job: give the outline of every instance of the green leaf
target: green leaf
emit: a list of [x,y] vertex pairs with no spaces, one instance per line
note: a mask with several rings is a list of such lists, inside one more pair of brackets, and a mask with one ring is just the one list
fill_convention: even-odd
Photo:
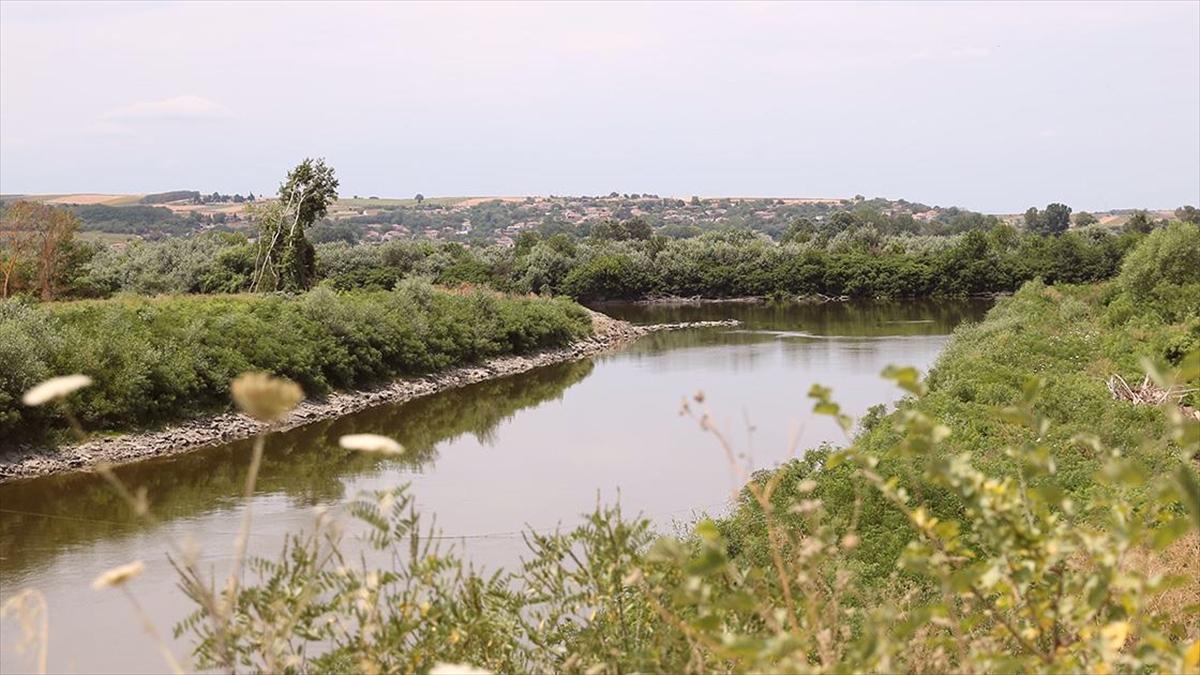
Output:
[[726,563],[726,558],[720,550],[713,548],[707,548],[698,555],[689,560],[684,569],[689,573],[696,575],[706,575],[722,567]]
[[720,533],[715,523],[711,519],[706,519],[699,522],[695,527],[695,534],[705,541],[712,542],[720,541]]
[[920,380],[920,376],[919,371],[915,368],[910,366],[906,367],[900,367],[889,365],[882,372],[883,377],[895,381],[899,387],[917,396],[922,396],[927,392],[927,388]]
[[1153,548],[1160,551],[1166,548],[1188,532],[1190,524],[1188,518],[1181,516],[1170,521],[1154,530],[1152,536],[1152,544]]
[[1196,349],[1186,355],[1181,364],[1178,376],[1179,382],[1190,382],[1200,379],[1200,349]]
[[1025,379],[1022,390],[1024,403],[1030,404],[1036,401],[1040,396],[1046,385],[1046,379],[1039,377],[1031,376]]
[[840,411],[840,406],[835,403],[824,401],[814,405],[813,411],[818,414],[831,415],[837,415]]

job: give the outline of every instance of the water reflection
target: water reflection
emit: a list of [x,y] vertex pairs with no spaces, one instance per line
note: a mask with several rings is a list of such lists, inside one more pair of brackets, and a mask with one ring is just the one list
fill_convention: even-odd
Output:
[[[521,410],[561,396],[564,390],[589,376],[594,366],[590,360],[549,366],[523,375],[487,381],[399,405],[374,408],[343,418],[321,421],[268,437],[256,493],[284,495],[295,508],[343,500],[348,480],[375,475],[385,468],[416,471],[435,460],[437,444],[470,434],[484,444],[492,443],[495,427]],[[66,548],[127,534],[143,527],[127,505],[100,476],[89,473],[72,473],[0,486],[0,574],[17,574]],[[241,498],[253,440],[246,439],[192,453],[118,467],[115,471],[128,486],[147,489],[154,514],[163,520],[188,518],[235,507]],[[387,459],[342,449],[336,441],[340,436],[355,433],[375,433],[393,436],[407,448],[403,456]]]
[[[738,318],[747,331],[769,331],[802,332],[816,336],[869,337],[917,335],[946,335],[964,320],[978,319],[993,303],[989,299],[948,299],[944,300],[919,300],[780,303],[713,302],[672,304],[601,303],[593,307],[612,316],[639,324],[711,320]],[[669,335],[659,334],[660,340],[670,340]],[[746,332],[747,339],[753,339],[755,332]],[[704,333],[689,333],[700,340]]]

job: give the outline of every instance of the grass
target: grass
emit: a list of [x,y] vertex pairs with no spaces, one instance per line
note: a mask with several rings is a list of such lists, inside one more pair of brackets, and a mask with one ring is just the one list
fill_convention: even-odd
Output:
[[[1175,466],[1176,458],[1161,448],[1169,446],[1167,417],[1164,410],[1112,399],[1105,382],[1114,373],[1140,382],[1144,359],[1165,365],[1181,340],[1200,346],[1200,333],[1195,322],[1166,323],[1150,315],[1133,316],[1114,326],[1111,309],[1122,296],[1117,282],[1088,286],[1050,287],[1034,281],[994,307],[983,322],[960,326],[927,378],[928,392],[921,400],[908,399],[899,404],[900,411],[860,432],[853,442],[858,449],[884,457],[900,472],[915,477],[923,458],[902,458],[892,451],[904,438],[895,428],[900,414],[916,412],[945,424],[951,431],[943,457],[967,453],[982,470],[1000,475],[1016,475],[1022,465],[1004,450],[1035,440],[1035,433],[998,415],[995,410],[1020,404],[1031,380],[1043,379],[1037,410],[1053,423],[1041,442],[1056,463],[1057,474],[1039,480],[1080,499],[1091,499],[1106,489],[1093,478],[1105,458],[1077,440],[1079,434],[1095,435],[1106,446],[1122,449],[1143,476],[1159,475]],[[860,505],[862,546],[851,556],[868,570],[867,579],[887,580],[913,531],[902,515],[880,499],[869,499]],[[783,467],[777,504],[790,503],[803,480],[817,480],[817,493],[846,526],[862,491],[849,468],[822,469],[828,449],[817,449]],[[748,497],[721,526],[737,550],[758,560],[765,556],[762,509]],[[933,487],[912,484],[908,487],[950,514],[957,503]]]

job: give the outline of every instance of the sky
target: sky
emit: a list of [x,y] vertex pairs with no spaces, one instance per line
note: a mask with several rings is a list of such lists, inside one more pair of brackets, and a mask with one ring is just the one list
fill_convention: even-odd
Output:
[[514,4],[318,3],[26,4],[0,2],[0,193],[143,193],[176,189],[272,193],[287,170],[305,157],[324,157],[337,171],[343,195],[430,196],[643,193],[678,196],[888,197],[995,212],[1013,212],[1059,200],[1080,209],[1167,208],[1200,201],[1200,2],[1152,3],[702,3]]

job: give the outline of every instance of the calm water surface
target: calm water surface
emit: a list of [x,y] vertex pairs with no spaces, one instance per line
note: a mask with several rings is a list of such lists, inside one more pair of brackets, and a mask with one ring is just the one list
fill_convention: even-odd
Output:
[[[702,390],[715,417],[756,467],[769,467],[784,459],[790,434],[799,433],[801,448],[842,438],[827,418],[813,418],[807,390],[814,381],[835,387],[835,397],[852,415],[897,398],[897,391],[877,376],[887,363],[929,367],[958,322],[980,319],[988,303],[967,301],[764,306],[731,303],[666,307],[606,305],[601,310],[638,323],[738,318],[740,327],[653,334],[620,351],[321,422],[270,437],[256,494],[250,501],[254,518],[251,552],[268,556],[279,550],[286,534],[310,526],[315,505],[337,508],[359,492],[409,483],[419,506],[470,559],[488,567],[514,564],[524,552],[519,530],[571,525],[599,499],[647,515],[667,531],[706,513],[723,513],[734,484],[727,462],[711,438],[678,414],[682,398]],[[91,474],[64,475],[0,486],[0,600],[30,586],[45,593],[50,611],[50,668],[52,672],[159,672],[164,665],[119,592],[93,592],[88,584],[102,570],[137,559],[146,561],[146,573],[131,586],[164,633],[191,608],[175,588],[175,577],[165,557],[167,537],[196,542],[205,564],[224,575],[246,502],[241,497],[251,442],[245,440],[184,455],[121,467],[117,472],[129,485],[147,488],[161,525],[142,526],[100,478]],[[409,451],[403,459],[379,459],[340,450],[336,439],[351,432],[395,436]],[[32,662],[16,653],[17,624],[6,619],[0,639],[0,671],[27,671]]]

